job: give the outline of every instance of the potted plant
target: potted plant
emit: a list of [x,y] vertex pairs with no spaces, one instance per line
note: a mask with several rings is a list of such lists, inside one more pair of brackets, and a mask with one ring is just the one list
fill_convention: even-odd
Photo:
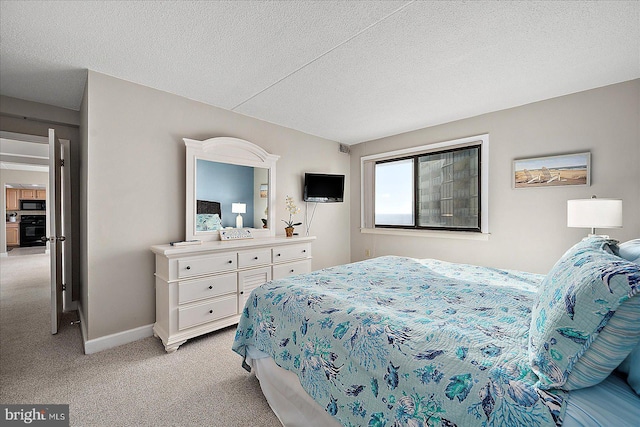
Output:
[[293,215],[298,214],[301,210],[295,204],[292,197],[288,196],[286,198],[286,209],[289,213],[289,221],[281,220],[288,226],[285,228],[286,236],[289,237],[293,237],[294,227],[303,224],[300,222],[293,223]]

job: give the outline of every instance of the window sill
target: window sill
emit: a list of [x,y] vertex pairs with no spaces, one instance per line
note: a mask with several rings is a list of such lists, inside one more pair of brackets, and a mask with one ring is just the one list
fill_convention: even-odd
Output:
[[490,234],[488,233],[465,232],[453,231],[418,230],[391,229],[386,228],[361,228],[360,231],[363,234],[371,234],[384,235],[403,236],[450,239],[488,241]]

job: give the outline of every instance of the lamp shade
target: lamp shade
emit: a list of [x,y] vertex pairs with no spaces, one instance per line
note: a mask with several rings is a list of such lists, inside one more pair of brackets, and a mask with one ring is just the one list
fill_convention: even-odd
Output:
[[567,205],[567,226],[579,228],[618,228],[622,227],[622,200],[618,199],[608,199],[592,198],[590,199],[584,199],[568,200]]
[[241,214],[246,213],[246,204],[242,203],[232,203],[232,213],[236,213]]

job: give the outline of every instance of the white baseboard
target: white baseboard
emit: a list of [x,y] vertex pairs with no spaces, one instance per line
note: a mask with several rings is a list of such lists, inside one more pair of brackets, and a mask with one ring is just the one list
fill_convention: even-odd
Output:
[[8,257],[8,252],[2,252],[1,254],[0,252],[0,257]]
[[109,335],[95,339],[87,340],[86,325],[83,313],[79,305],[78,310],[81,323],[80,322],[81,327],[84,351],[85,354],[91,354],[139,340],[153,335],[153,324],[143,326],[133,329]]

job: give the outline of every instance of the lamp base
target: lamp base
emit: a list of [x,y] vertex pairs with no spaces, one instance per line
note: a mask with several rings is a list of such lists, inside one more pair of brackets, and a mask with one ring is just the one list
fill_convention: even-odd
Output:
[[239,213],[236,218],[236,228],[243,228],[243,219],[241,215]]

